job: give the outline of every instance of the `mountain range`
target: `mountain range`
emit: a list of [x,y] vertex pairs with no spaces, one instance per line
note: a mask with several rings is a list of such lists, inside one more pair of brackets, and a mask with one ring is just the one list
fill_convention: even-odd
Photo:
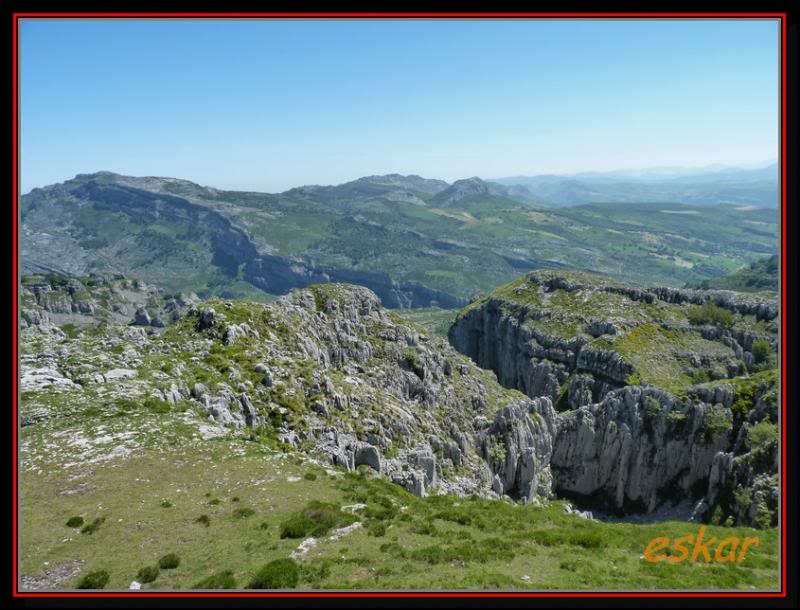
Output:
[[701,205],[714,205],[723,203],[764,207],[777,207],[780,201],[779,168],[776,162],[764,166],[748,169],[718,166],[700,169],[680,168],[664,168],[610,172],[586,172],[567,175],[546,175],[520,176],[492,179],[494,183],[527,190],[532,199],[544,202],[551,206],[567,206],[601,202],[630,202],[655,201]]
[[[371,176],[334,186],[303,186],[276,194],[222,190],[175,178],[127,176],[100,171],[32,191],[21,198],[23,272],[52,271],[79,275],[95,272],[119,272],[156,282],[168,289],[196,291],[199,295],[246,296],[262,299],[313,283],[336,281],[369,286],[388,307],[462,306],[477,292],[488,291],[530,269],[547,267],[597,271],[633,283],[679,286],[722,276],[775,253],[778,222],[776,210],[749,203],[708,205],[653,202],[652,198],[629,193],[630,203],[610,202],[551,208],[526,186],[500,184],[475,177],[453,182],[402,175]],[[646,192],[656,183],[640,182]],[[555,184],[542,179],[540,185]]]

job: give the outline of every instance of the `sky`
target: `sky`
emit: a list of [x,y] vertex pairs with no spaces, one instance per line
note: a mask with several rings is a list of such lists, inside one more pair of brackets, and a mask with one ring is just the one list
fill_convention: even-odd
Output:
[[103,169],[123,174],[179,177],[220,188],[274,192],[305,184],[335,184],[371,174],[399,173],[453,180],[476,175],[484,178],[666,166],[745,165],[779,158],[779,28],[776,20],[446,20],[286,21],[98,20],[23,20],[20,34],[21,192]]

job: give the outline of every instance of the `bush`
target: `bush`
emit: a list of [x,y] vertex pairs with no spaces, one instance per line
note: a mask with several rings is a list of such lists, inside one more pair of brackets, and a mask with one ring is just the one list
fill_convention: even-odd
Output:
[[246,507],[241,507],[243,508],[238,508],[233,511],[233,516],[236,518],[246,518],[251,516],[255,514],[255,512],[252,508]]
[[80,532],[86,534],[93,534],[100,526],[105,520],[105,517],[98,517],[93,520],[92,523],[84,525]]
[[320,536],[332,529],[348,525],[357,520],[354,515],[342,512],[339,506],[331,503],[312,501],[305,508],[291,516],[281,524],[280,538],[301,538],[309,536]]
[[385,524],[379,521],[371,522],[368,528],[368,534],[372,536],[379,537],[384,536],[386,532],[386,528]]
[[208,527],[210,526],[210,518],[208,515],[204,514],[197,517],[194,521]]
[[74,516],[69,518],[66,524],[67,527],[76,528],[82,526],[84,523],[84,519],[80,516]]
[[221,500],[218,498],[214,498],[207,503],[210,505],[216,505],[220,504]]
[[734,322],[734,318],[732,313],[710,301],[706,301],[703,305],[691,307],[687,313],[687,317],[690,323],[694,325],[698,325],[711,324],[720,328],[727,329],[731,328]]
[[278,559],[268,563],[261,568],[252,579],[248,585],[248,589],[288,589],[295,588],[299,581],[299,568],[296,562],[291,559]]
[[155,581],[159,574],[159,568],[156,566],[147,566],[141,568],[137,573],[136,579],[142,583],[149,583]]
[[764,420],[749,428],[747,434],[747,440],[748,444],[752,450],[764,449],[777,442],[779,437],[777,425],[773,424],[767,420]]
[[231,570],[225,570],[227,571],[218,572],[196,583],[192,588],[195,589],[235,589],[237,586],[235,578]]
[[307,472],[304,476],[304,479],[310,481],[314,481],[317,479],[317,475],[311,472]]
[[760,364],[766,362],[771,358],[773,351],[769,342],[765,339],[758,339],[752,342],[751,350],[755,363]]
[[177,554],[173,553],[169,553],[158,560],[158,566],[162,569],[172,569],[177,568],[180,563],[180,559]]
[[161,503],[161,507],[163,508],[167,508],[172,507],[172,503],[168,500],[163,500]]
[[417,376],[422,377],[424,373],[424,369],[418,353],[413,347],[408,347],[403,350],[402,356],[404,361],[407,365]]
[[77,589],[103,589],[109,580],[109,573],[104,570],[98,570],[85,574],[79,581],[77,585]]

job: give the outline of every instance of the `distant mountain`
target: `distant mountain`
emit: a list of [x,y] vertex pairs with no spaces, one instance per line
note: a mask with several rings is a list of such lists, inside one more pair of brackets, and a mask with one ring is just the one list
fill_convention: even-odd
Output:
[[779,285],[779,264],[777,254],[757,261],[742,269],[730,274],[716,278],[704,280],[690,285],[689,287],[708,289],[720,289],[744,292],[773,291],[777,292]]
[[760,207],[778,207],[780,194],[778,165],[774,163],[763,167],[748,169],[720,167],[693,170],[677,168],[563,175],[520,176],[494,179],[496,183],[508,186],[521,186],[527,188],[531,196],[544,203],[558,207],[600,202],[640,202],[645,201],[679,203],[698,205],[730,204],[739,205],[754,205]]
[[100,171],[32,191],[22,197],[22,263],[24,273],[56,271],[80,276],[93,272],[114,272],[160,284],[169,290],[194,291],[201,295],[259,296],[279,294],[314,283],[334,281],[361,284],[375,291],[387,307],[461,306],[477,291],[486,291],[530,269],[543,267],[593,270],[635,283],[679,286],[724,275],[760,256],[775,254],[777,241],[777,215],[772,210],[743,206],[683,206],[679,204],[624,203],[596,204],[556,209],[541,207],[526,187],[511,187],[475,178],[448,182],[414,176],[369,176],[338,185],[297,187],[281,193],[227,191],[168,177],[134,177]]

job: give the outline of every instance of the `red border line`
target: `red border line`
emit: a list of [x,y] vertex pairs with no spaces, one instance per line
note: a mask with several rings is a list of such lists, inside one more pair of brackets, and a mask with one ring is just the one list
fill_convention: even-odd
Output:
[[[161,598],[183,597],[188,598],[273,597],[277,598],[364,597],[383,598],[387,597],[434,598],[450,597],[549,598],[561,597],[644,598],[668,597],[683,598],[786,598],[787,567],[786,518],[786,374],[786,216],[787,200],[786,177],[786,55],[787,13],[731,12],[681,13],[613,13],[593,12],[577,13],[531,12],[498,13],[486,12],[394,13],[358,12],[303,13],[299,12],[243,12],[239,13],[199,12],[124,13],[96,12],[52,13],[13,13],[13,65],[12,70],[13,150],[12,154],[14,173],[12,188],[14,218],[12,231],[14,276],[14,361],[13,378],[14,402],[12,431],[14,467],[12,473],[14,505],[12,523],[14,528],[12,557],[13,597],[70,598]],[[18,263],[19,178],[18,133],[18,40],[19,21],[23,19],[113,18],[209,18],[226,19],[249,18],[284,18],[324,19],[473,18],[496,19],[527,18],[616,18],[639,19],[688,18],[779,18],[781,22],[781,307],[781,421],[782,425],[781,486],[781,590],[777,592],[722,591],[718,592],[646,591],[593,592],[589,591],[558,592],[554,591],[510,592],[430,592],[418,591],[396,592],[344,591],[316,592],[242,592],[221,593],[161,592],[119,592],[99,593],[57,592],[22,592],[18,591],[18,436],[18,323],[19,272]]]

